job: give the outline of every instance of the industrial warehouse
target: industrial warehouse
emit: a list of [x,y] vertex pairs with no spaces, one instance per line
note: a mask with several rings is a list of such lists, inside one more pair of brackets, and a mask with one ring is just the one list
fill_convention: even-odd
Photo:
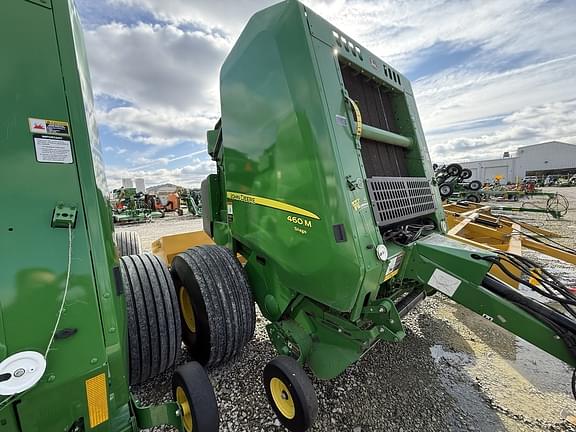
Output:
[[512,152],[505,152],[501,159],[461,162],[462,167],[472,170],[472,178],[485,183],[492,183],[496,177],[501,178],[502,183],[519,182],[526,177],[535,176],[543,179],[550,175],[564,176],[569,178],[576,173],[576,145],[557,141],[552,141],[531,145],[523,146]]
[[[0,219],[0,432],[134,432],[138,431],[237,432],[576,431],[576,128],[573,116],[576,100],[565,95],[576,72],[573,49],[575,4],[567,1],[471,2],[332,0],[171,1],[135,0],[7,0],[0,17],[3,64],[0,70],[0,177],[7,203]],[[500,153],[502,159],[474,160]]]

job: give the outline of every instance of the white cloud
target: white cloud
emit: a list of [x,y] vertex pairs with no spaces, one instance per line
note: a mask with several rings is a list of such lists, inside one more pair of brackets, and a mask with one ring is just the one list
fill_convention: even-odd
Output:
[[206,112],[192,113],[180,112],[168,107],[149,109],[133,107],[120,107],[105,111],[98,111],[98,120],[109,127],[119,135],[123,137],[140,143],[153,145],[168,146],[181,142],[188,141],[204,142],[207,130],[212,128],[217,120],[215,114]]
[[480,128],[473,134],[464,134],[456,132],[447,132],[434,137],[433,141],[429,143],[433,158],[440,162],[446,162],[498,158],[506,151],[513,151],[520,146],[555,140],[572,143],[576,143],[576,99],[566,101],[556,102],[542,105],[526,107],[503,118],[499,127],[486,129]]
[[[403,72],[419,63],[421,51],[443,41],[457,47],[479,46],[486,52],[495,50],[503,56],[532,53],[536,57],[546,56],[550,57],[563,56],[567,52],[573,52],[573,40],[575,33],[573,23],[574,5],[568,1],[560,2],[553,7],[542,0],[490,0],[474,0],[463,2],[447,0],[424,0],[416,2],[407,2],[403,0],[373,1],[358,0],[336,1],[325,4],[319,1],[307,0],[308,4],[321,15]],[[491,62],[499,62],[497,55]]]
[[113,108],[107,111],[100,110],[98,117],[101,124],[107,125],[121,136],[145,144],[169,146],[183,141],[205,141],[205,131],[213,126],[218,117],[217,71],[229,47],[225,39],[198,31],[183,31],[172,25],[161,26],[142,23],[132,27],[112,22],[89,31],[86,36],[95,93],[130,102],[131,106]]
[[178,110],[190,110],[213,111],[217,106],[217,94],[214,90],[215,74],[230,47],[228,42],[224,39],[198,31],[184,31],[172,25],[156,25],[141,23],[132,27],[116,23],[111,23],[88,31],[86,39],[89,50],[89,56],[96,93],[101,93],[139,105],[150,107],[168,107]]
[[219,31],[233,39],[238,35],[252,14],[259,10],[279,2],[275,0],[237,0],[224,2],[216,0],[164,0],[160,1],[154,0],[107,0],[111,4],[118,4],[145,8],[154,14],[158,19],[178,24],[193,24],[208,31]]
[[[576,124],[570,93],[576,84],[576,27],[572,22],[576,12],[576,3],[570,1],[518,0],[472,0],[461,2],[446,0],[422,0],[414,3],[401,0],[303,0],[314,10],[403,72],[415,71],[425,63],[441,70],[414,82],[415,94],[433,157],[455,159],[471,159],[480,154],[495,154],[512,146],[534,143],[542,139],[575,140],[572,124]],[[143,8],[165,24],[139,24],[130,26],[114,23],[94,28],[88,34],[87,39],[96,92],[131,102],[132,106],[116,108],[100,113],[100,119],[120,135],[140,143],[167,146],[187,140],[204,141],[205,130],[211,127],[219,115],[218,82],[219,69],[229,49],[251,15],[277,0],[210,1],[206,0],[106,0],[110,3]],[[459,64],[445,65],[431,57],[440,46],[452,50],[469,49],[472,54]]]
[[575,55],[498,73],[494,73],[455,68],[449,69],[444,72],[416,82],[414,87],[419,109],[425,129],[431,131],[464,122],[471,122],[487,117],[505,114],[522,109],[527,106],[552,101],[560,101],[566,98],[567,90],[576,75]]
[[215,172],[215,165],[213,161],[209,160],[193,159],[190,164],[180,168],[139,169],[127,171],[124,167],[113,166],[107,167],[107,175],[108,185],[112,190],[121,186],[121,179],[126,177],[137,178],[144,178],[147,187],[165,183],[172,183],[180,186],[192,188],[197,188],[208,174]]

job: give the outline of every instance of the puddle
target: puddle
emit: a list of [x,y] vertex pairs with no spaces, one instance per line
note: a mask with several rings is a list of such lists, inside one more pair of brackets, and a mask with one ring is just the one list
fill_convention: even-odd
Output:
[[[430,353],[436,364],[439,371],[439,378],[445,391],[454,399],[457,409],[448,415],[449,431],[474,430],[484,432],[501,431],[505,430],[500,418],[485,402],[478,391],[476,383],[469,378],[464,367],[473,363],[474,359],[470,354],[446,350],[443,346],[438,344],[430,347]],[[479,423],[478,419],[483,419]]]
[[552,392],[564,394],[571,392],[570,385],[572,375],[572,371],[568,365],[529,343],[517,337],[515,344],[516,346],[515,358],[511,359],[507,359],[510,365],[532,384],[535,388],[543,392]]
[[431,356],[435,360],[436,364],[444,362],[452,366],[457,366],[466,364],[470,364],[472,360],[472,356],[468,354],[460,352],[455,352],[446,350],[442,345],[437,344],[430,347]]

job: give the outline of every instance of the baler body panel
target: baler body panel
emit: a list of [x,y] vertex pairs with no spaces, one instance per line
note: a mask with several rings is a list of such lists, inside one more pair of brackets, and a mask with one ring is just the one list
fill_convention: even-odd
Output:
[[[317,71],[311,39],[307,33],[301,10],[295,3],[286,2],[258,14],[253,18],[223,66],[221,82],[225,185],[232,212],[229,222],[233,237],[249,247],[261,260],[248,261],[247,270],[263,274],[267,287],[254,286],[259,304],[264,304],[265,294],[277,298],[278,306],[265,311],[270,317],[280,312],[298,292],[339,310],[351,310],[364,277],[364,263],[357,251],[357,229],[350,221],[352,209],[349,198],[341,186],[344,179],[333,142],[333,131],[327,117],[322,85],[317,78]],[[342,226],[340,234],[346,241],[335,241],[335,226]],[[295,207],[294,211],[285,211],[283,204]],[[339,286],[346,286],[346,295],[342,295]]]
[[[79,21],[72,2],[57,0],[50,2],[32,2],[21,0],[9,0],[0,17],[0,43],[3,55],[3,66],[0,70],[0,182],[4,187],[4,201],[10,210],[2,212],[0,219],[0,303],[2,318],[0,332],[0,360],[25,349],[45,353],[57,318],[65,289],[69,247],[68,227],[55,227],[53,222],[58,204],[77,211],[72,235],[72,262],[66,304],[58,330],[69,329],[73,334],[56,338],[47,357],[47,369],[40,382],[28,391],[14,398],[20,402],[1,411],[0,416],[17,414],[19,427],[10,430],[35,431],[66,431],[79,419],[84,419],[87,430],[91,430],[87,405],[85,380],[103,373],[107,378],[108,417],[97,430],[131,430],[127,377],[125,305],[121,287],[115,284],[114,271],[117,261],[112,235],[111,218],[105,197],[106,187],[95,124],[91,90]],[[57,141],[64,144],[64,156],[49,151],[43,143]],[[28,119],[56,121],[61,133],[55,133],[40,122]]]
[[[408,81],[394,70],[394,79],[386,77],[384,66],[379,59],[379,68],[368,69],[377,57],[349,39],[353,49],[339,47],[333,34],[337,30],[296,1],[289,0],[258,13],[252,18],[225,62],[221,74],[222,135],[223,151],[220,173],[225,179],[228,219],[232,237],[250,249],[254,257],[248,260],[247,272],[259,281],[254,287],[256,297],[268,318],[275,319],[298,293],[342,312],[350,312],[357,317],[361,306],[376,295],[389,263],[377,260],[375,248],[384,241],[372,215],[372,205],[364,183],[366,178],[374,176],[426,177],[432,180],[427,149],[421,132]],[[362,101],[367,123],[411,138],[415,144],[407,149],[363,139],[357,144],[354,134],[354,119],[345,97],[354,94]],[[438,221],[442,218],[437,192],[433,192],[437,210],[428,213]],[[375,98],[362,87],[364,80],[377,89],[378,107]],[[400,249],[390,244],[390,256],[394,256]],[[361,75],[360,87],[353,85]]]

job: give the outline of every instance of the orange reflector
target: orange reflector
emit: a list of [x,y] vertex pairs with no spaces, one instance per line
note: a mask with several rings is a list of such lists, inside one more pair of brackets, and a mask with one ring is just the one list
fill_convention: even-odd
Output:
[[93,428],[108,420],[109,418],[107,388],[107,382],[105,372],[85,381],[90,427]]

